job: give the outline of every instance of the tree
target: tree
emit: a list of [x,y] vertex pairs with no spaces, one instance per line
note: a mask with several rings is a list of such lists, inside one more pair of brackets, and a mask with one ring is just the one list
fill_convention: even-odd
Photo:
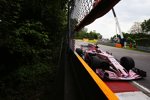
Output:
[[0,19],[0,87],[1,85],[0,97],[1,99],[8,100],[12,99],[19,100],[39,99],[41,95],[43,95],[45,91],[52,81],[54,79],[56,66],[58,62],[58,57],[59,57],[61,41],[64,36],[65,38],[65,33],[67,29],[67,11],[66,6],[68,0],[0,0],[0,10],[1,14]]
[[146,20],[144,20],[141,25],[142,31],[145,33],[149,33],[150,31],[150,19]]
[[[56,46],[56,44],[60,45],[61,41],[57,41],[59,40],[63,37],[65,32],[66,32],[66,24],[67,26],[66,18],[67,20],[66,13],[67,13],[66,6],[63,6],[66,4],[67,0],[62,0],[64,1],[58,0],[53,1],[45,0],[11,0],[7,1],[5,0],[1,0],[0,3],[0,11],[2,16],[0,16],[0,21],[1,19],[0,26],[0,46],[1,50],[0,54],[4,55],[4,57],[6,58],[8,54],[13,55],[12,53],[18,52],[18,50],[11,46],[15,46],[14,42],[9,42],[12,41],[19,41],[15,43],[21,42],[19,43],[23,42],[28,43],[30,48],[34,47],[38,48],[37,50],[43,46],[36,44],[35,46],[35,42],[32,41],[34,40],[41,41],[42,37],[38,38],[39,33],[44,35],[46,33],[48,37],[47,45],[50,45],[45,48],[46,49],[50,49],[48,50],[54,51],[51,55],[53,59],[53,60],[58,58],[58,54],[59,50],[59,46]],[[30,36],[32,32],[34,35],[34,39],[32,39],[29,41],[25,39],[24,38],[30,34]],[[23,31],[26,33],[24,34],[19,34],[18,29]],[[24,46],[20,47],[28,50],[28,48]],[[3,59],[3,56],[1,56],[1,59]],[[24,57],[20,58],[24,60]],[[33,38],[32,36],[29,37]],[[41,23],[39,24],[36,23]],[[32,27],[29,26],[31,25]],[[13,60],[16,58],[12,59]]]
[[141,27],[141,23],[139,22],[135,22],[130,29],[130,33],[133,34],[141,33],[142,31]]
[[97,33],[98,35],[98,39],[102,39],[103,36],[99,33]]
[[86,38],[91,39],[95,39],[102,38],[102,35],[100,33],[96,33],[96,31],[90,31],[88,34],[87,30],[88,31],[86,27],[85,29],[83,29],[77,33],[75,34],[75,38],[80,39]]

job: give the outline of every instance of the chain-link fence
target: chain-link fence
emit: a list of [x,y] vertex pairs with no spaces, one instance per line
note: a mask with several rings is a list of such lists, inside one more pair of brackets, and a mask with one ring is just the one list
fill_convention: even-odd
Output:
[[89,13],[92,9],[94,4],[94,0],[74,0],[74,7],[72,12],[71,15],[72,18],[77,20],[78,25],[79,23],[79,22],[83,20],[84,17],[88,14],[89,14]]
[[56,100],[60,99],[67,100],[78,100],[76,99],[85,100],[96,100],[100,99],[105,100],[109,99],[98,86],[96,83],[85,68],[84,68],[82,63],[81,62],[74,53],[73,50],[75,43],[74,45],[73,35],[75,32],[75,28],[78,27],[77,31],[78,30],[91,23],[96,19],[101,16],[107,13],[119,0],[69,0],[68,9],[68,33],[64,34],[66,35],[62,40],[61,50],[60,54],[59,65],[58,69],[56,85],[57,85],[56,92],[54,95],[57,99]]
[[70,24],[76,24],[73,26],[77,26],[75,28],[75,31],[79,31],[81,29],[85,26],[91,23],[98,18],[103,16],[104,15],[114,7],[112,6],[114,6],[121,0],[72,0],[71,3],[71,7],[70,5],[71,10],[69,11],[71,11],[71,15],[70,16],[71,20],[75,20],[73,21],[75,22]]

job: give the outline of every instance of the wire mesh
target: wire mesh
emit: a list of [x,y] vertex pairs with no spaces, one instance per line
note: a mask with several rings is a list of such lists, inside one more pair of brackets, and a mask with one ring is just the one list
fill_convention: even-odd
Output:
[[93,9],[95,1],[100,1],[98,0],[74,0],[74,5],[73,9],[71,13],[71,18],[76,20],[78,25],[80,22],[81,21],[82,21],[85,16],[89,14],[89,12]]
[[77,32],[79,31],[85,26],[90,24],[96,20],[96,19],[101,17],[103,16],[111,10],[120,0],[72,0],[73,3],[71,3],[71,14],[70,12],[71,16],[70,14],[71,18],[70,16],[72,27],[71,25],[71,30],[75,29],[73,30]]

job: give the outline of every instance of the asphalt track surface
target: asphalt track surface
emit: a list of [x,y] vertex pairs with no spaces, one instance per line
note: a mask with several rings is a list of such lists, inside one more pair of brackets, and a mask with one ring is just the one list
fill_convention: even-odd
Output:
[[[146,77],[143,79],[134,81],[136,82],[140,85],[141,85],[150,90],[150,53],[143,52],[139,51],[129,50],[121,48],[119,48],[108,46],[102,45],[98,45],[100,49],[101,48],[103,51],[107,51],[111,53],[112,53],[112,54],[116,59],[120,60],[120,58],[124,56],[128,56],[133,58],[135,62],[135,66],[138,68],[143,70],[147,72],[147,77]],[[77,40],[75,46],[76,48],[80,47],[81,44],[87,44],[86,42],[78,41]]]

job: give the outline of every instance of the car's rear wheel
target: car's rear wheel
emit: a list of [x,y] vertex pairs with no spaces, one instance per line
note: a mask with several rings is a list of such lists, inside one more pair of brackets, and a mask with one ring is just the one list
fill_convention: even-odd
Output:
[[76,52],[82,57],[83,53],[82,49],[78,48],[76,48]]
[[130,57],[122,57],[120,60],[120,64],[128,71],[133,68],[135,67],[135,63],[133,59]]

